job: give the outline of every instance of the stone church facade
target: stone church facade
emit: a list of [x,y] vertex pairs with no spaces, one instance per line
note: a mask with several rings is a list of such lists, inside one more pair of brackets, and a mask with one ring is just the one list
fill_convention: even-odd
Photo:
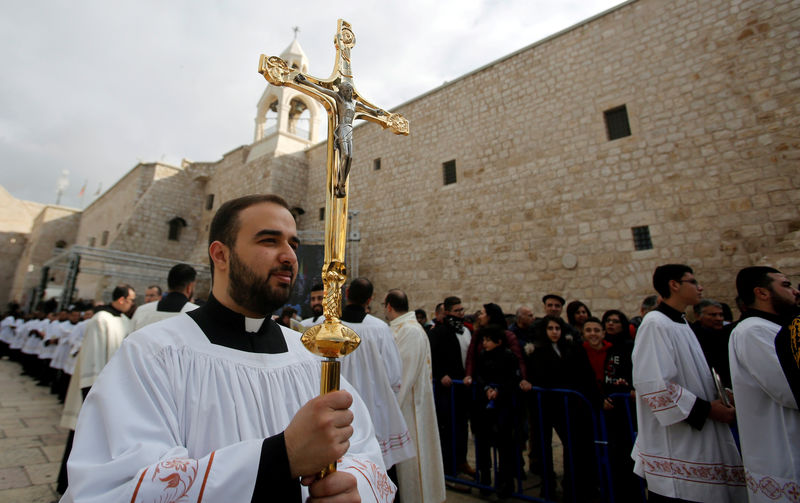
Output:
[[[359,212],[358,274],[372,279],[378,297],[391,287],[407,290],[413,306],[430,310],[447,295],[460,295],[469,310],[494,301],[510,313],[524,303],[541,316],[540,297],[549,291],[586,302],[597,312],[614,307],[635,315],[641,298],[652,293],[651,276],[656,265],[668,262],[689,263],[705,287],[705,295],[731,303],[735,295],[734,276],[742,266],[770,263],[796,278],[800,270],[800,63],[798,58],[800,7],[798,1],[634,0],[476,70],[395,108],[411,122],[411,136],[399,138],[370,123],[354,128],[355,151],[350,186],[350,209]],[[267,87],[258,104],[254,143],[231,150],[215,162],[185,162],[180,168],[156,163],[138,165],[82,213],[72,244],[204,264],[208,223],[221,202],[256,191],[281,193],[294,209],[301,232],[321,234],[326,146],[319,142],[323,111],[293,90]],[[100,298],[119,278],[80,275],[79,289]],[[296,40],[281,56],[301,68],[308,63]],[[18,276],[12,291],[19,296]]]

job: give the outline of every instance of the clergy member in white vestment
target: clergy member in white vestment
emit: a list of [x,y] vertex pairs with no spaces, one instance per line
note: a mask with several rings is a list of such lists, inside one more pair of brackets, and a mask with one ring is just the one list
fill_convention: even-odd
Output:
[[189,301],[194,291],[196,276],[196,270],[188,264],[177,264],[170,269],[168,276],[168,293],[164,298],[144,304],[137,309],[132,318],[133,327],[134,331],[150,324],[197,308],[197,305]]
[[361,339],[359,350],[343,358],[341,372],[354,386],[370,411],[377,438],[381,448],[385,465],[389,468],[416,455],[410,438],[408,429],[399,406],[396,395],[400,390],[402,378],[402,362],[391,330],[387,324],[366,312],[366,308],[372,300],[373,286],[365,277],[353,280],[346,290],[347,303],[342,310],[341,321],[359,335]]
[[[341,390],[318,397],[320,382],[320,359],[303,348],[298,333],[277,325],[268,315],[288,299],[297,274],[296,249],[299,243],[294,220],[285,201],[274,195],[241,197],[221,205],[210,225],[209,248],[213,280],[212,293],[207,303],[195,310],[152,324],[130,335],[90,391],[80,415],[69,467],[70,486],[62,502],[162,501],[223,502],[271,501],[292,502],[330,498],[337,501],[390,502],[396,489],[387,476],[365,405],[344,379]],[[338,460],[338,470],[319,480],[319,470]]]
[[312,316],[308,318],[301,320],[300,324],[306,329],[318,324],[322,323],[325,319],[323,315],[323,307],[322,303],[324,298],[324,286],[322,283],[313,285],[310,294],[309,304],[312,312]]
[[426,503],[440,503],[446,500],[446,493],[442,458],[433,393],[431,359],[429,341],[426,333],[418,321],[414,312],[409,312],[409,303],[406,294],[401,290],[394,289],[388,292],[384,300],[385,314],[392,330],[402,360],[403,374],[398,400],[416,452],[416,458],[402,462],[397,465],[398,485],[398,493],[403,501]]
[[671,501],[666,497],[682,501],[721,503],[743,501],[746,497],[744,473],[740,457],[728,424],[734,420],[736,409],[724,405],[718,397],[711,373],[697,339],[683,316],[686,308],[699,302],[703,291],[688,265],[668,264],[656,268],[652,283],[663,299],[658,308],[645,316],[636,336],[633,353],[633,378],[637,399],[638,435],[631,455],[635,462],[634,473],[646,479],[651,501]]
[[[800,320],[792,324],[792,318],[800,292],[794,288],[787,277],[774,268],[757,266],[743,269],[738,273],[736,283],[739,297],[747,308],[731,335],[729,350],[733,387],[742,451],[750,502],[800,502],[800,413],[797,399],[800,392],[797,369],[800,358]],[[782,357],[781,340],[778,336],[784,326],[795,344],[789,344],[787,359]]]
[[57,491],[63,494],[68,485],[67,460],[71,452],[78,416],[86,396],[101,372],[121,345],[122,341],[131,331],[131,321],[127,314],[135,304],[136,293],[130,285],[124,284],[114,288],[110,305],[100,307],[98,311],[85,325],[79,350],[67,390],[60,426],[70,430],[67,440],[57,483]]

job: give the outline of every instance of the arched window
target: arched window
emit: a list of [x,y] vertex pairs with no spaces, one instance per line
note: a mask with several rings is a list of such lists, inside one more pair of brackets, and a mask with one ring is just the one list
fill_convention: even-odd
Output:
[[311,114],[305,102],[297,98],[293,98],[290,103],[288,118],[288,132],[307,139],[310,139],[310,122]]
[[168,222],[169,227],[169,231],[168,240],[179,241],[181,229],[187,226],[186,222],[183,218],[179,217],[175,217]]
[[67,244],[66,241],[62,240],[58,240],[55,244],[55,248],[60,249],[61,249],[65,248]]

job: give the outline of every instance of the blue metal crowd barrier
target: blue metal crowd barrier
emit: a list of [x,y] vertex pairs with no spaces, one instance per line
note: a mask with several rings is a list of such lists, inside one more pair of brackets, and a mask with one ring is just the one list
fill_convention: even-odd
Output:
[[[565,428],[559,428],[566,438],[561,438],[564,451],[564,482],[570,483],[563,489],[568,497],[566,501],[580,501],[577,495],[588,490],[595,491],[600,501],[611,503],[645,501],[644,482],[636,476],[639,486],[632,493],[631,488],[615,488],[611,461],[609,457],[609,442],[605,415],[602,410],[596,409],[586,397],[577,391],[562,389],[549,389],[534,387],[528,393],[514,389],[512,404],[513,414],[518,418],[525,418],[529,410],[535,410],[538,416],[539,431],[529,431],[528,435],[538,435],[541,484],[539,497],[524,493],[523,481],[525,477],[522,459],[526,449],[523,441],[516,443],[514,485],[513,498],[529,501],[546,502],[554,501],[557,495],[553,479],[548,475],[554,472],[552,457],[548,456],[548,439],[552,436],[541,425],[553,428],[552,419],[545,421],[545,414],[563,414]],[[499,457],[496,445],[491,448],[491,470],[495,486],[483,484],[476,478],[466,478],[458,474],[459,462],[457,454],[456,389],[464,386],[463,381],[453,380],[451,386],[445,387],[434,380],[434,393],[440,408],[444,405],[439,401],[445,392],[449,398],[450,440],[450,466],[445,468],[447,481],[488,491],[496,491]],[[583,473],[576,472],[576,451],[587,446],[576,445],[577,437],[588,441],[585,431],[575,431],[575,427],[586,427],[589,419],[591,423],[591,441],[594,453],[593,463],[597,472],[597,488],[578,487],[585,479],[594,480]],[[636,436],[635,405],[633,398],[628,394],[618,393],[608,397],[625,406],[626,429],[632,446]],[[472,386],[470,396],[475,399],[476,387]],[[551,409],[556,402],[561,406],[557,411]],[[582,465],[587,462],[584,458],[578,458]],[[552,397],[544,404],[544,396]],[[621,498],[622,489],[626,489],[625,496]],[[469,414],[469,407],[463,412]],[[517,426],[522,426],[522,420]]]

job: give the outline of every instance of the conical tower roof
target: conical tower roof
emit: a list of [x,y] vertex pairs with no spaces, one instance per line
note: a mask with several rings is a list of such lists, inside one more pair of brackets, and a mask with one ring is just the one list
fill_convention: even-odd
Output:
[[296,37],[287,48],[281,53],[280,57],[292,68],[298,68],[304,72],[308,72],[309,61],[298,41]]

